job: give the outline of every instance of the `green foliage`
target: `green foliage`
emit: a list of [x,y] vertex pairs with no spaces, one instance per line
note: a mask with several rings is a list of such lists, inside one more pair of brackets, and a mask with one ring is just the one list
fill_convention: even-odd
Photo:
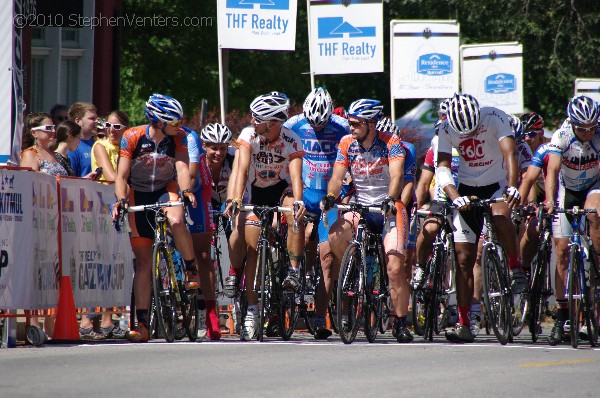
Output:
[[[391,0],[384,4],[384,22],[385,64],[384,73],[365,75],[360,74],[315,76],[316,84],[327,87],[338,105],[347,105],[358,97],[374,97],[389,105],[389,20],[394,19],[455,19],[460,23],[462,44],[519,41],[524,47],[525,107],[540,112],[547,121],[564,119],[566,103],[573,93],[573,82],[576,77],[597,77],[600,70],[600,1],[588,0]],[[189,115],[198,109],[202,98],[208,99],[209,108],[219,109],[219,89],[217,37],[216,0],[174,0],[124,0],[124,14],[146,17],[177,17],[180,26],[131,26],[124,29],[121,77],[121,108],[127,111],[135,121],[143,121],[143,103],[152,92],[171,94],[182,102]],[[310,89],[306,5],[306,0],[299,0],[295,52],[229,50],[229,109],[245,113],[251,100],[258,95],[273,90],[283,91],[299,105]],[[202,27],[181,27],[185,16],[204,17]],[[397,115],[414,106],[417,101],[396,101]]]

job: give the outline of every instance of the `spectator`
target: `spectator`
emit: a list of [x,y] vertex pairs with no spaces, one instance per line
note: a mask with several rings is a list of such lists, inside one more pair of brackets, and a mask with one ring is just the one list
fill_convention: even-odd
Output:
[[114,181],[116,176],[117,162],[121,139],[124,133],[130,126],[129,118],[127,114],[119,110],[115,110],[108,115],[105,125],[106,129],[107,139],[100,139],[95,142],[92,148],[92,170],[96,170],[98,167],[102,167],[102,175],[99,180],[106,181]]
[[72,105],[69,111],[69,120],[73,121],[81,127],[81,139],[77,149],[74,151],[69,151],[68,155],[71,162],[71,165],[77,176],[88,178],[92,178],[91,159],[91,155],[92,147],[95,141],[94,137],[97,127],[97,109],[92,103],[79,102]]
[[52,123],[51,115],[47,113],[34,113],[27,116],[21,156],[21,167],[29,167],[35,171],[39,171],[51,175],[68,175],[67,171],[55,158],[49,148],[51,142],[55,140],[55,127]]
[[57,126],[62,122],[63,122],[69,119],[68,114],[69,109],[66,105],[60,104],[56,104],[51,108],[50,113],[52,119],[53,125]]
[[74,122],[67,120],[60,123],[56,128],[56,148],[54,152],[54,156],[59,163],[66,169],[69,176],[77,176],[72,168],[70,161],[67,155],[67,152],[76,150],[80,141],[81,127]]

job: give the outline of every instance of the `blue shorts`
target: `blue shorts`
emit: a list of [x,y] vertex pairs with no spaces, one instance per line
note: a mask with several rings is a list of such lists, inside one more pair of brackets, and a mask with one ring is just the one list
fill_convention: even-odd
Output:
[[[317,190],[305,187],[303,194],[303,201],[306,208],[306,211],[320,217],[322,212],[320,208],[320,202],[322,198],[326,196],[326,192],[321,190]],[[320,220],[318,227],[319,244],[328,240],[329,227],[325,226],[323,220]],[[327,212],[329,226],[331,226],[338,218],[338,210],[333,209]]]

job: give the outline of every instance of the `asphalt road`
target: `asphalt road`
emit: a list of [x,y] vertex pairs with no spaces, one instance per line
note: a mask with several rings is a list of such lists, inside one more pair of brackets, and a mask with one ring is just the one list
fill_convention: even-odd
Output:
[[240,342],[236,336],[225,337],[222,341],[192,343],[185,341],[168,344],[161,340],[135,345],[118,341],[76,345],[47,344],[41,347],[24,346],[0,350],[0,397],[164,397],[171,398],[191,395],[197,397],[342,397],[433,396],[456,397],[460,396],[513,397],[567,396],[572,397],[596,396],[599,388],[600,349],[593,349],[584,341],[576,351],[567,343],[554,347],[547,346],[544,334],[538,344],[532,344],[528,335],[516,337],[514,343],[502,347],[493,336],[480,335],[474,344],[450,344],[441,336],[426,344],[418,336],[411,344],[398,344],[389,332],[370,345],[362,335],[351,345],[344,345],[336,334],[326,342],[317,342],[308,334],[296,333],[290,343],[271,338],[268,342]]

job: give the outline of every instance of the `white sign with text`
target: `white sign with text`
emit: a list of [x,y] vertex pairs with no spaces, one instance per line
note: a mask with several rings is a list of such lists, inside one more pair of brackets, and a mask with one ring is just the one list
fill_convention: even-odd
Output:
[[591,98],[596,102],[600,102],[600,78],[577,78],[575,81],[575,95],[583,95],[587,96]]

